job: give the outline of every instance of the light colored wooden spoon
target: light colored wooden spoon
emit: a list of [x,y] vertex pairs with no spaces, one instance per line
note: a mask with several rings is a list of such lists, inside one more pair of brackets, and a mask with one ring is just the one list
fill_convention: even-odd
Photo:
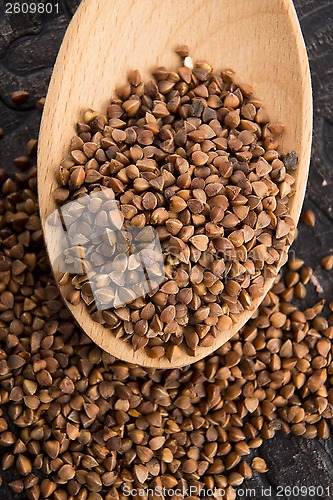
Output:
[[[125,83],[128,70],[139,69],[145,80],[151,78],[151,70],[161,65],[175,69],[179,66],[179,59],[174,51],[179,45],[188,44],[193,60],[207,60],[217,69],[232,68],[236,71],[237,81],[254,85],[255,96],[261,99],[272,121],[277,121],[286,125],[281,148],[284,153],[295,149],[300,159],[295,181],[296,193],[290,204],[291,216],[298,221],[306,187],[309,163],[312,128],[312,104],[310,76],[306,50],[293,4],[291,0],[121,0],[83,0],[65,35],[54,69],[44,109],[39,141],[38,162],[38,181],[40,210],[43,228],[47,217],[56,207],[51,194],[57,186],[56,172],[62,159],[67,157],[70,141],[75,132],[76,122],[80,121],[83,111],[89,107],[102,112],[106,107],[117,86]],[[145,366],[164,368],[184,366],[202,358],[223,344],[243,326],[252,313],[247,311],[241,314],[238,322],[228,331],[220,335],[212,347],[198,349],[195,357],[184,354],[170,363],[167,358],[156,360],[148,358],[143,350],[134,352],[130,344],[115,338],[109,331],[91,319],[84,305],[73,306],[67,304],[75,318],[90,338],[104,350],[123,360]],[[268,279],[265,285],[265,295],[274,281]],[[46,240],[46,245],[49,251],[54,243]]]

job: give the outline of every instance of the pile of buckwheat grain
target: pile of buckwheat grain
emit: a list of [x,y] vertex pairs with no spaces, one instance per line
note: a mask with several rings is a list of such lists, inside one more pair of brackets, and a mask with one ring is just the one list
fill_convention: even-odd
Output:
[[[252,476],[252,471],[266,472],[266,463],[253,452],[276,433],[301,435],[308,438],[328,438],[333,417],[332,358],[333,314],[322,316],[323,300],[306,309],[293,304],[292,298],[304,299],[312,271],[302,260],[295,258],[289,262],[284,278],[279,279],[245,327],[219,350],[205,359],[183,369],[163,370],[147,369],[118,361],[97,347],[76,325],[61,299],[48,264],[41,230],[36,191],[35,140],[28,143],[29,155],[15,159],[20,170],[12,180],[1,171],[0,230],[0,443],[2,450],[2,483],[7,484],[8,476],[18,475],[9,485],[12,491],[30,499],[110,500],[127,498],[124,493],[149,487],[157,492],[148,498],[162,498],[158,487],[186,491],[189,487],[221,490],[224,500],[236,499],[236,487]],[[173,498],[167,493],[164,498]]]
[[[73,288],[66,297],[74,306],[84,300],[94,320],[104,325],[115,336],[131,342],[135,349],[145,348],[148,356],[155,358],[178,356],[182,349],[194,356],[198,347],[211,347],[219,333],[228,330],[244,310],[252,309],[261,295],[265,279],[276,276],[278,264],[286,260],[286,251],[294,238],[294,222],[289,215],[288,202],[294,193],[292,172],[297,166],[297,156],[293,152],[281,158],[278,137],[283,131],[283,125],[271,123],[260,101],[253,97],[251,86],[234,84],[234,73],[229,69],[216,74],[207,62],[198,62],[193,66],[187,47],[178,50],[184,64],[175,72],[162,67],[153,72],[154,80],[144,83],[137,69],[129,74],[127,84],[116,91],[118,97],[112,100],[105,115],[88,109],[71,143],[70,157],[62,162],[58,177],[60,186],[53,194],[59,205],[76,200],[72,214],[69,208],[68,232],[76,236],[66,255],[75,260],[84,248],[84,255],[93,265],[88,268],[90,274],[73,275],[66,273],[60,279],[61,286],[72,282]],[[118,235],[128,228],[136,229],[135,243],[147,241],[147,226],[154,228],[161,243],[164,260],[164,280],[159,284],[161,268],[152,257],[149,268],[153,275],[150,293],[140,294],[143,279],[137,271],[138,261],[130,260],[124,252],[114,256]],[[83,220],[75,218],[87,205],[87,194],[96,194],[104,188],[112,188],[117,204],[109,200],[104,203],[94,197]],[[100,234],[103,227],[108,228],[108,241]],[[104,309],[96,307],[96,296]],[[120,305],[116,307],[108,307],[114,300]]]

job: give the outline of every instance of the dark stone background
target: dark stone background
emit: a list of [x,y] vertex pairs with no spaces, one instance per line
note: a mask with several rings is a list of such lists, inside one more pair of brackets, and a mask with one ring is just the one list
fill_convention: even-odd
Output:
[[[55,58],[67,26],[80,0],[51,0],[53,4],[59,3],[59,12],[50,14],[5,14],[5,0],[0,0],[0,125],[4,130],[4,136],[0,141],[0,167],[10,171],[14,170],[12,159],[25,153],[25,143],[31,138],[37,136],[40,118],[40,114],[35,107],[36,100],[45,95]],[[333,273],[324,272],[318,264],[320,258],[333,250],[333,216],[332,212],[333,186],[333,0],[294,0],[306,42],[312,72],[314,99],[314,134],[311,169],[305,204],[305,208],[310,208],[316,213],[316,226],[312,229],[300,224],[298,238],[292,249],[315,269],[315,273],[325,291],[318,297],[333,298]],[[269,472],[263,475],[256,475],[251,481],[247,481],[239,491],[238,498],[250,498],[274,500],[295,498],[332,500],[333,496],[333,438],[327,441],[277,436],[272,440],[265,442],[258,452],[267,461]],[[302,486],[321,486],[326,490],[303,496],[279,492],[277,487]],[[13,494],[6,484],[15,478],[7,471],[2,474],[4,483],[0,490],[0,499],[18,499],[27,497]],[[17,90],[27,90],[31,93],[28,102],[18,109],[11,103],[10,94]],[[314,288],[307,301],[318,300]],[[271,494],[262,495],[262,487],[273,489]],[[249,488],[255,488],[255,494],[250,492]]]

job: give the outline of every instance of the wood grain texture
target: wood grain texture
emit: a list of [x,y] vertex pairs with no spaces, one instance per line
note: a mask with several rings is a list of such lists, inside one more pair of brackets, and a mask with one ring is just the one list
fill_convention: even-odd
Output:
[[[254,84],[256,97],[261,99],[272,120],[287,124],[281,145],[283,153],[296,149],[299,159],[295,184],[296,194],[290,202],[290,214],[297,222],[303,201],[308,173],[312,127],[312,103],[310,77],[306,52],[292,0],[238,0],[236,4],[226,0],[192,1],[189,13],[187,0],[164,1],[152,0],[139,1],[127,0],[114,0],[106,11],[104,0],[84,0],[69,27],[59,53],[51,81],[43,116],[39,141],[38,170],[39,199],[42,223],[56,207],[51,195],[57,185],[56,174],[62,159],[67,156],[70,141],[75,132],[75,125],[87,107],[101,111],[105,109],[116,87],[125,81],[127,71],[137,67],[145,79],[150,77],[151,70],[159,64],[176,70],[179,60],[174,51],[176,47],[185,43],[189,45],[194,60],[209,60],[215,68],[231,67],[236,70],[237,81]],[[134,351],[131,344],[115,337],[110,331],[92,320],[85,305],[81,303],[77,306],[68,305],[75,318],[91,339],[104,350],[123,360],[145,366],[164,368],[185,366],[213,352],[239,330],[251,315],[251,310],[241,313],[238,321],[227,331],[220,334],[210,348],[199,347],[194,357],[184,352],[171,362],[166,357],[156,360],[148,357],[143,349]],[[264,288],[264,295],[253,304],[255,308],[272,285],[274,279],[267,279]],[[53,238],[46,237],[46,244],[50,251],[53,246]],[[61,291],[65,297],[67,290],[65,286]]]

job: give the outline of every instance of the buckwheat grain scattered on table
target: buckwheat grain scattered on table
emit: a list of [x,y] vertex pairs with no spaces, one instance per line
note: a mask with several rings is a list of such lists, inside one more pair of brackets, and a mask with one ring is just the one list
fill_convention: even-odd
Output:
[[125,499],[135,489],[146,499],[144,488],[163,488],[189,492],[218,488],[224,500],[236,499],[236,487],[252,476],[252,471],[266,472],[267,467],[256,451],[265,439],[271,439],[276,433],[300,435],[307,438],[328,438],[333,416],[332,362],[333,300],[326,314],[323,299],[307,309],[292,302],[299,284],[305,294],[313,272],[301,259],[293,258],[288,263],[289,271],[296,274],[288,285],[283,277],[279,277],[259,308],[240,332],[213,354],[190,366],[181,369],[163,370],[148,369],[118,361],[95,345],[76,324],[62,301],[48,263],[38,213],[35,158],[31,158],[29,167],[10,178],[0,170],[0,444],[3,449],[1,481],[6,485],[14,470],[17,475],[9,484],[12,491],[33,500],[41,498],[91,500]]

